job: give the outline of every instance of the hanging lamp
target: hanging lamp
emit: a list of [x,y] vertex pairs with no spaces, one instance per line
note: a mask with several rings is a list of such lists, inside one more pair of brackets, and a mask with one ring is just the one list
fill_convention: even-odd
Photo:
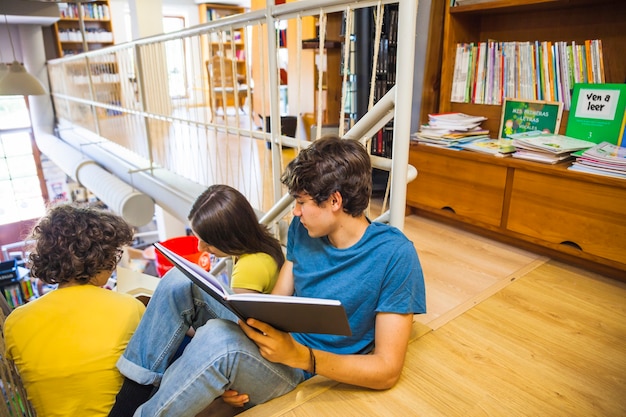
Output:
[[14,59],[10,66],[9,70],[0,78],[0,95],[21,95],[25,96],[32,95],[42,95],[47,93],[40,81],[35,77],[26,71],[25,67],[15,58],[15,53],[10,29],[8,23],[7,15],[5,13],[4,18],[8,33]]

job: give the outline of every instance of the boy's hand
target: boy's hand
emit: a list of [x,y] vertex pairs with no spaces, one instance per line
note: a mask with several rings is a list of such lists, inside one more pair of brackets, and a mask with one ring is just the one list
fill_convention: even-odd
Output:
[[296,342],[289,333],[280,331],[265,323],[254,319],[248,319],[246,323],[239,321],[240,326],[244,332],[258,347],[262,357],[272,362],[279,363],[298,368],[308,370],[310,357],[306,347]]
[[244,407],[245,404],[249,402],[249,398],[247,394],[240,394],[236,391],[232,390],[227,390],[222,394],[222,398],[225,403],[233,407]]

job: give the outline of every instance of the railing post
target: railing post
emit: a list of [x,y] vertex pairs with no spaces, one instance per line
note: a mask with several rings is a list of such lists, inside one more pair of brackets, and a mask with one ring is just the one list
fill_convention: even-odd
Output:
[[406,196],[409,147],[410,143],[413,90],[413,69],[415,49],[414,44],[416,29],[417,10],[418,4],[417,0],[403,0],[399,2],[398,21],[398,40],[397,51],[403,51],[397,54],[396,79],[401,88],[396,88],[394,128],[394,138],[392,147],[393,163],[391,173],[390,224],[403,230],[406,206]]
[[[270,129],[272,160],[272,170],[273,186],[274,202],[278,202],[282,194],[282,186],[280,180],[282,169],[281,163],[282,159],[280,154],[281,150],[280,144],[281,128],[279,106],[279,94],[278,89],[270,88]],[[279,86],[276,43],[277,41],[276,28],[274,16],[275,0],[268,0],[266,5],[267,9],[267,14],[266,18],[267,26],[268,52],[269,80],[270,86]],[[263,123],[267,122],[263,119]]]

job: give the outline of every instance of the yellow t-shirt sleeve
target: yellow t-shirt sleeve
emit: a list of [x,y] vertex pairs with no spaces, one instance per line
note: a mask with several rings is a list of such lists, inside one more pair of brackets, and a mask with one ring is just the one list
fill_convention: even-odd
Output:
[[266,253],[244,254],[234,263],[231,279],[231,287],[255,291],[262,293],[270,293],[275,285],[278,275],[278,268],[276,263],[272,257]]

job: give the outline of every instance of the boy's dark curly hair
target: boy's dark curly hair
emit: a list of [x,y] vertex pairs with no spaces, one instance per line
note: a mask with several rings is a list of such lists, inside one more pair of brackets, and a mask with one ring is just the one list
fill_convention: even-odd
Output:
[[307,148],[301,150],[297,157],[290,162],[281,176],[281,180],[292,195],[306,193],[319,205],[328,200],[332,193],[339,191],[343,199],[343,211],[355,217],[361,215],[367,207],[372,194],[372,170],[370,158],[364,146],[356,140],[348,139],[342,139],[333,135],[328,135],[315,141]]
[[49,284],[59,284],[72,281],[85,285],[100,271],[113,271],[122,256],[123,246],[130,244],[133,240],[133,228],[118,215],[99,209],[65,204],[53,207],[35,225],[30,236],[34,241],[29,258],[29,264],[32,276],[36,277]]

